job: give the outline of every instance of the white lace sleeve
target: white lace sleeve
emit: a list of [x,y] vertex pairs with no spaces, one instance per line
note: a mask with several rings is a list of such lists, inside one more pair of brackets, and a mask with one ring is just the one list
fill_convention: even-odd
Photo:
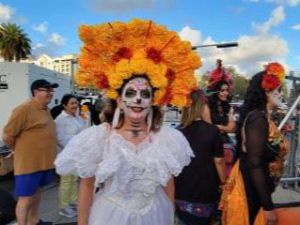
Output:
[[165,185],[170,177],[170,175],[176,176],[180,174],[183,168],[188,165],[191,161],[191,157],[194,157],[194,154],[188,142],[184,136],[181,132],[175,129],[170,127],[164,126],[162,128],[160,137],[163,148],[156,152],[161,155],[160,156],[164,162],[164,165],[159,172],[160,174],[159,176],[162,184]]
[[77,175],[80,177],[85,178],[94,176],[99,163],[101,162],[102,155],[105,144],[105,140],[107,136],[108,129],[107,124],[101,124],[101,125],[88,128],[84,130],[80,133],[71,139],[64,149],[56,158],[55,163],[57,173],[62,175],[73,174]]

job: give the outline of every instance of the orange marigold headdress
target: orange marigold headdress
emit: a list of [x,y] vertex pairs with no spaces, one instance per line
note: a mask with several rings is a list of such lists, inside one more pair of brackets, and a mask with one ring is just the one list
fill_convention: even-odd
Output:
[[118,90],[122,85],[125,80],[138,75],[146,75],[151,83],[152,87],[156,89],[154,97],[154,104],[159,105],[171,104],[180,107],[187,106],[190,102],[188,95],[198,86],[194,75],[194,71],[201,66],[200,57],[192,50],[190,42],[185,41],[181,41],[177,33],[173,31],[169,31],[163,26],[158,25],[151,21],[135,19],[127,23],[119,22],[115,22],[91,26],[83,25],[79,28],[79,35],[84,44],[79,57],[79,71],[76,77],[77,85],[92,85],[100,89],[105,90],[108,97],[114,99],[118,97]]
[[280,64],[276,62],[274,62],[268,64],[265,69],[265,73],[263,76],[262,84],[262,88],[266,91],[271,91],[275,89],[281,85],[285,77],[285,72],[284,67]]

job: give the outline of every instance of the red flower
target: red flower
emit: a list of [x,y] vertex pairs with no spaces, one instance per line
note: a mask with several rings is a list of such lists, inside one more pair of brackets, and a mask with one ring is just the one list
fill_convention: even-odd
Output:
[[280,82],[279,78],[275,75],[270,74],[266,74],[263,76],[262,87],[263,89],[267,91],[270,91],[275,89],[280,86]]
[[173,97],[172,95],[172,91],[170,87],[167,87],[166,90],[166,92],[162,98],[160,102],[160,104],[164,105],[165,104],[169,104],[171,101]]
[[156,63],[158,63],[162,60],[161,51],[154,49],[156,48],[150,47],[152,48],[148,48],[146,52],[147,54],[147,58],[151,59],[152,60]]
[[116,52],[112,58],[113,58],[113,60],[117,62],[124,58],[129,60],[132,56],[133,55],[131,49],[124,47],[121,48]]
[[96,79],[96,86],[101,89],[105,89],[109,87],[109,83],[107,78],[105,74],[101,72],[102,73],[97,73],[94,75]]
[[169,83],[173,81],[174,80],[176,75],[174,71],[171,69],[167,69],[166,76],[168,80]]

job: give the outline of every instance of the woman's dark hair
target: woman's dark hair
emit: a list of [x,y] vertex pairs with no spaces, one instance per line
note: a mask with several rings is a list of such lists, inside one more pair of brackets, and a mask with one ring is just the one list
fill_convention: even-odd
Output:
[[62,97],[61,102],[61,104],[59,105],[54,106],[50,111],[51,115],[53,119],[57,119],[56,118],[64,109],[64,105],[67,105],[69,101],[72,98],[76,98],[77,100],[76,96],[75,96],[71,94],[66,94]]
[[240,110],[239,120],[237,124],[237,131],[236,135],[237,139],[237,148],[239,153],[241,149],[242,137],[241,133],[243,125],[244,125],[244,121],[249,113],[254,110],[257,110],[266,112],[267,97],[265,91],[261,86],[263,75],[266,72],[262,71],[254,75],[251,80],[249,84],[246,92],[244,98],[244,102]]
[[[208,104],[213,125],[214,124],[219,124],[226,125],[228,122],[229,121],[228,114],[230,110],[230,106],[231,96],[228,96],[228,99],[225,101],[220,101],[219,97],[218,96],[222,86],[226,84],[229,88],[229,83],[225,81],[221,81],[216,84],[215,84],[214,88],[209,90],[209,91],[213,93],[212,95],[208,97]],[[219,103],[222,108],[223,113],[219,112],[219,111]]]
[[62,106],[67,105],[70,100],[70,99],[74,98],[77,99],[76,96],[75,96],[72,94],[66,94],[62,97],[61,102],[61,104]]

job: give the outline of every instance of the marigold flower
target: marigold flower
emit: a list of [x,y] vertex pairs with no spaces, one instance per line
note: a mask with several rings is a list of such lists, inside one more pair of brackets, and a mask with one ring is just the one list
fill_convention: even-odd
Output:
[[[128,23],[116,22],[90,26],[84,25],[80,27],[79,32],[80,37],[83,42],[79,59],[79,64],[81,73],[77,74],[80,84],[91,84],[100,89],[104,89],[108,97],[114,99],[118,98],[118,90],[122,85],[125,80],[138,75],[145,75],[149,80],[153,88],[156,90],[154,94],[154,104],[160,105],[165,104],[179,104],[176,106],[183,106],[183,104],[188,104],[188,96],[191,90],[196,85],[196,80],[193,75],[195,70],[201,66],[201,62],[199,57],[196,52],[192,51],[190,42],[185,41],[181,41],[177,33],[173,31],[169,31],[163,26],[158,25],[150,21],[135,19]],[[174,101],[172,96],[177,96]]]

